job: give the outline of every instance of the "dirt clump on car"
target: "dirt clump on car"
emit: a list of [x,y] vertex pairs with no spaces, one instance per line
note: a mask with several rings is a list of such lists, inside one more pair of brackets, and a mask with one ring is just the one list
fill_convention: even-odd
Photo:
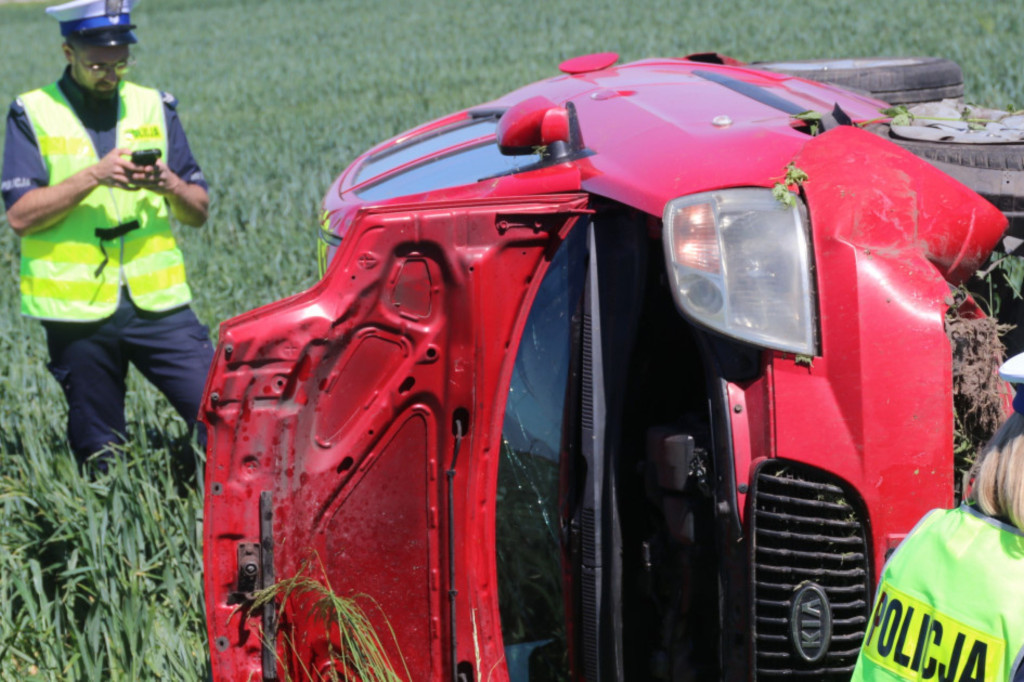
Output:
[[956,492],[959,499],[963,485],[963,477],[967,475],[979,449],[986,443],[1005,419],[1009,397],[1005,383],[998,377],[998,368],[1005,358],[1005,348],[1000,337],[1011,329],[1012,325],[1002,324],[994,317],[962,317],[955,307],[950,309],[946,319],[946,333],[951,342],[953,359],[953,398],[955,417],[955,448],[956,470],[961,480],[957,481]]

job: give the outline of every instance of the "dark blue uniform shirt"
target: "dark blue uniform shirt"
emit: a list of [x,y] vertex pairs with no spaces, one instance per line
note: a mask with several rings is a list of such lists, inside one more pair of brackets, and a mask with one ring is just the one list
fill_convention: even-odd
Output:
[[[6,209],[10,208],[18,199],[32,189],[49,185],[49,176],[30,122],[20,102],[15,99],[8,112],[2,175],[0,179],[0,188]],[[119,98],[104,99],[93,97],[72,79],[68,66],[58,84],[91,138],[100,159],[116,146],[116,130]],[[176,110],[177,100],[170,94],[162,93],[167,127],[168,145],[167,165],[177,175],[187,182],[199,185],[208,190],[202,171],[193,156]]]

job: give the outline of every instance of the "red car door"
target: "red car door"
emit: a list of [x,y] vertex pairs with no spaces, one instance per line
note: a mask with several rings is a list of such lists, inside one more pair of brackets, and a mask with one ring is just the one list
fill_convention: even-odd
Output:
[[305,292],[223,323],[216,359],[208,381],[202,417],[209,429],[205,523],[206,600],[215,680],[320,679],[336,672],[358,675],[360,646],[345,642],[331,595],[357,606],[379,641],[368,648],[383,656],[400,679],[445,680],[467,665],[476,671],[473,679],[504,678],[495,576],[493,509],[504,407],[518,338],[543,275],[562,238],[587,209],[587,195],[561,194],[363,210],[346,234],[325,278]]

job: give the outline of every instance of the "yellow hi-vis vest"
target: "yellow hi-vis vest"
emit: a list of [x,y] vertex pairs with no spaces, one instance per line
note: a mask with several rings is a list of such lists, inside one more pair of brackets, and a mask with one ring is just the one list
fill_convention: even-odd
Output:
[[[161,195],[144,190],[132,191],[99,186],[56,224],[21,239],[20,285],[23,315],[45,320],[88,321],[109,317],[118,305],[121,286],[127,286],[133,301],[140,308],[151,311],[169,310],[190,303],[192,296],[186,280],[183,258],[170,229],[167,204]],[[51,187],[100,160],[91,140],[56,82],[19,97],[32,125]],[[116,141],[118,146],[130,149],[159,148],[166,159],[167,149],[167,130],[162,99],[159,91],[121,81]],[[96,229],[106,230],[138,220],[138,228],[117,237],[101,240]]]
[[955,510],[933,510],[923,519],[886,563],[852,681],[934,680],[938,682],[1005,682],[1022,679],[1021,659],[1024,654],[1024,532],[986,516],[973,507],[965,505]]

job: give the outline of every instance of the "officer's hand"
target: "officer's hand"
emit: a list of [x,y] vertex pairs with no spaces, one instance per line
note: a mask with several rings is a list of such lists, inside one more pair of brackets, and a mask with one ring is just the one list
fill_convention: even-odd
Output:
[[98,184],[105,186],[131,190],[130,171],[132,164],[125,157],[130,154],[131,150],[123,148],[115,148],[101,159],[98,163],[90,168]]
[[129,163],[131,169],[130,176],[131,183],[134,188],[146,189],[165,196],[169,196],[175,194],[176,187],[184,181],[171,170],[163,160],[157,160],[152,166],[137,166]]

